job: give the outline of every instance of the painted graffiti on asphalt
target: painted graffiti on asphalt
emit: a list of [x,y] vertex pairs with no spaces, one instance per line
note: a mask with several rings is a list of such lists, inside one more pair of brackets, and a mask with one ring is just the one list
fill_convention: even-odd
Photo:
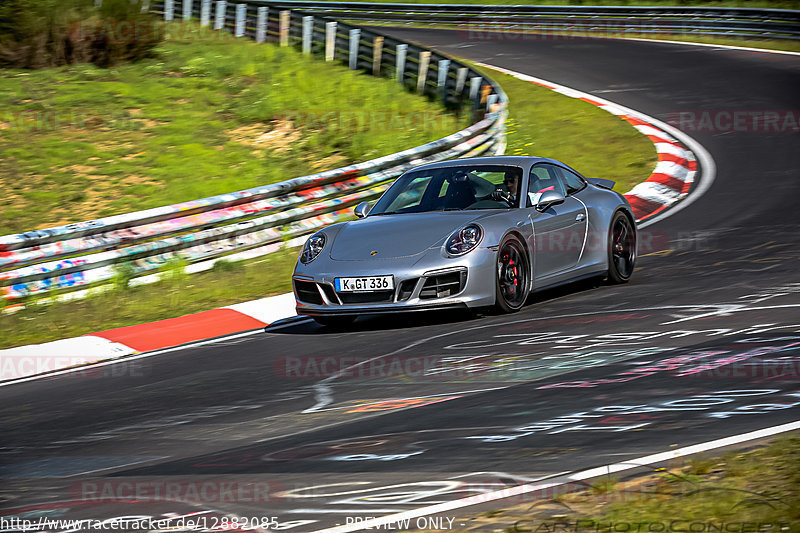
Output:
[[[765,355],[775,355],[784,352],[800,351],[800,335],[773,339],[753,337],[738,340],[731,343],[731,348],[721,349],[699,350],[651,362],[645,362],[633,369],[618,373],[612,377],[589,380],[579,380],[562,382],[540,386],[539,389],[563,388],[582,388],[595,387],[606,384],[631,381],[661,373],[667,373],[677,377],[707,375],[718,375],[721,367],[732,365]],[[780,365],[772,365],[764,372],[777,376],[788,371],[790,376],[797,368],[788,361],[780,361]],[[762,346],[743,351],[736,349],[736,344],[753,344],[759,342],[774,342],[770,345]],[[748,377],[746,372],[739,377]]]
[[[476,435],[464,437],[486,443],[511,441],[539,433],[552,434],[583,431],[602,431],[621,432],[634,430],[650,425],[652,421],[633,421],[636,423],[608,424],[598,423],[610,417],[628,417],[632,415],[651,415],[678,414],[688,412],[704,412],[707,418],[727,418],[739,415],[768,414],[773,411],[788,409],[800,406],[800,391],[785,393],[778,389],[743,389],[718,391],[664,401],[626,405],[606,405],[587,410],[533,422],[524,425],[507,428],[507,432],[488,435]],[[763,398],[775,395],[782,397],[781,401],[764,402]],[[717,410],[724,404],[726,410]]]

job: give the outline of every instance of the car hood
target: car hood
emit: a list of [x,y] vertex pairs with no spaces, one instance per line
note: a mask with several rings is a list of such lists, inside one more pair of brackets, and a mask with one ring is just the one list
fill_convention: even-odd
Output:
[[331,259],[338,260],[392,259],[417,255],[438,244],[459,228],[482,217],[480,212],[454,211],[452,212],[437,212],[372,216],[346,223],[336,236],[330,252]]

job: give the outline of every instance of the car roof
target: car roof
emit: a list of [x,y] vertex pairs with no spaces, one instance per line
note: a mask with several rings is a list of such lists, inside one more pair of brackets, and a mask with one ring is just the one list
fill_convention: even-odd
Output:
[[560,162],[549,158],[530,156],[490,156],[488,157],[467,158],[461,159],[454,159],[422,165],[409,170],[414,171],[424,169],[444,168],[448,167],[459,166],[492,165],[506,165],[517,166],[526,168],[531,166],[536,163],[545,162],[564,165]]

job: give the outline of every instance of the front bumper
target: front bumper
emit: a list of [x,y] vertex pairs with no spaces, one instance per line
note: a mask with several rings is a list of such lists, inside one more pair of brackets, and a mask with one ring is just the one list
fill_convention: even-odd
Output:
[[[402,261],[381,260],[365,261],[335,261],[327,259],[315,265],[316,261],[308,265],[299,265],[293,276],[293,288],[297,304],[296,309],[298,314],[312,316],[349,316],[365,314],[477,307],[493,305],[495,296],[494,267],[494,253],[485,247],[461,257],[447,260],[448,265],[443,265],[441,259],[431,262],[419,260],[416,264],[404,266]],[[358,277],[392,275],[394,279],[394,289],[385,291],[363,292],[339,292],[335,290],[334,279],[338,277]]]

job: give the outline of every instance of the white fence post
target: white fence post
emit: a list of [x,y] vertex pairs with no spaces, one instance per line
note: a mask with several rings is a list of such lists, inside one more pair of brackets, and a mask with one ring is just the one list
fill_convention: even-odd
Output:
[[182,9],[182,16],[184,21],[188,21],[192,18],[192,14],[193,0],[183,0]]
[[201,9],[201,19],[200,23],[202,27],[207,27],[210,22],[211,0],[202,0]]
[[165,0],[164,5],[164,20],[168,22],[173,21],[174,17],[174,0]]
[[326,61],[334,61],[336,39],[337,23],[335,20],[330,22],[326,22],[325,60]]
[[462,94],[466,84],[466,80],[468,73],[469,68],[465,67],[460,67],[457,71],[457,78],[455,90],[455,94],[460,96]]
[[349,33],[350,38],[349,47],[349,67],[352,71],[357,69],[358,54],[360,39],[360,29],[351,29]]
[[226,20],[227,3],[226,0],[217,0],[216,5],[216,12],[214,26],[214,30],[221,30],[224,28]]
[[234,36],[238,37],[243,37],[245,34],[245,26],[247,11],[247,4],[239,3],[236,7],[236,20]]
[[311,53],[311,44],[313,31],[314,17],[312,16],[304,16],[302,20],[302,53],[307,55]]
[[482,81],[482,77],[479,76],[470,78],[470,91],[469,98],[474,102],[478,98],[480,86]]
[[404,74],[405,70],[406,58],[408,46],[407,44],[397,44],[396,47],[396,77],[398,81],[402,84],[404,83]]
[[258,7],[257,13],[256,36],[256,42],[261,43],[265,42],[267,34],[268,11],[269,7]]
[[447,76],[450,64],[450,60],[446,59],[438,61],[438,75],[437,86],[441,88],[445,86],[447,81]]

